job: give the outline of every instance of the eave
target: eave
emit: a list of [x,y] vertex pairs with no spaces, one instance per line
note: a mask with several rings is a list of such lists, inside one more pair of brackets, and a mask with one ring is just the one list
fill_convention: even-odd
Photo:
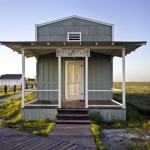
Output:
[[88,48],[92,51],[104,54],[113,56],[122,57],[122,49],[125,49],[125,55],[129,54],[133,51],[134,51],[138,48],[143,45],[146,45],[146,41],[138,41],[134,42],[122,41],[107,41],[95,42],[91,41],[86,42],[86,41],[75,42],[57,41],[10,41],[12,42],[4,41],[0,42],[1,45],[4,45],[10,48],[14,51],[18,52],[20,54],[22,53],[22,49],[26,50],[25,51],[25,56],[28,57],[38,57],[38,56],[50,53],[55,52],[57,48],[68,49],[75,48],[79,49]]

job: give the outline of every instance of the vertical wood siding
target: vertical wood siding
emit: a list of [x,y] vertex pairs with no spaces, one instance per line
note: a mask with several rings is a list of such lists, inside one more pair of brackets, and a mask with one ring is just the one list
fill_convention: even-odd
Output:
[[[47,109],[43,108],[39,109],[41,108],[23,108],[22,110],[21,108],[22,118],[24,120],[37,120],[41,118],[53,120],[56,120],[57,110],[58,109],[51,109],[53,108]],[[107,122],[115,120],[121,120],[126,121],[126,109],[89,109],[89,113],[90,115],[94,115],[98,113],[99,113],[105,122]]]
[[57,110],[58,109],[47,109],[41,108],[43,109],[37,108],[23,108],[25,109],[21,109],[22,119],[25,120],[37,120],[43,118],[45,119],[56,120]]
[[[97,53],[91,52],[91,57],[89,57],[89,78],[88,80],[89,90],[111,90],[112,86],[112,67],[111,56]],[[111,100],[112,98],[112,92],[89,92],[89,100]]]
[[66,41],[67,39],[67,32],[82,32],[82,41],[112,41],[112,26],[110,26],[102,24],[89,21],[77,18],[70,18],[72,19],[68,19],[45,25],[37,27],[37,40],[40,41]]
[[89,113],[91,116],[96,114],[99,113],[101,117],[102,117],[105,122],[109,122],[115,120],[119,120],[126,121],[126,109],[89,109]]
[[[89,57],[89,89],[92,90],[110,90],[112,87],[112,67],[111,56],[106,55],[93,52],[91,52],[91,57]],[[50,53],[52,54],[44,55],[40,56],[38,60],[37,67],[37,79],[38,89],[48,89],[52,90],[54,89],[58,89],[58,58],[56,57],[56,53]],[[111,100],[112,98],[112,92],[89,92],[89,100]],[[62,99],[65,99],[65,61],[68,60],[74,60],[72,61],[79,60],[85,60],[85,58],[62,58]],[[58,92],[38,92],[38,99],[43,100],[58,100]]]

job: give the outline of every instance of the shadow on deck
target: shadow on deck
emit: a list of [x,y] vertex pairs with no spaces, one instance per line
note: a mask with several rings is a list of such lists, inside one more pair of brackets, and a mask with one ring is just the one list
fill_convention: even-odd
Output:
[[[107,109],[107,108],[109,109],[111,108],[115,109],[119,109],[123,107],[116,102],[111,100],[104,101],[96,100],[98,101],[93,100],[89,100],[88,103],[89,106],[90,104],[89,109],[92,108],[90,109],[97,108],[103,108]],[[62,103],[62,108],[66,108],[65,109],[67,108],[72,109],[70,108],[77,109],[82,109],[80,108],[84,109],[85,107],[85,100],[63,100]],[[47,105],[57,105],[58,103],[58,101],[54,100],[55,101],[45,100],[37,100],[32,102],[28,104],[27,103],[25,107],[31,107],[29,108],[36,107],[45,107],[46,104]],[[57,108],[57,106],[46,106],[47,107],[53,108]],[[35,106],[32,106],[33,105]]]

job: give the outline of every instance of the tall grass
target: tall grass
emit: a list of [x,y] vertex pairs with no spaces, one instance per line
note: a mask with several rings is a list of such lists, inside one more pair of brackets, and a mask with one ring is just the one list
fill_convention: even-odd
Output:
[[[126,85],[126,95],[127,113],[127,119],[135,119],[142,120],[147,118],[148,119],[149,119],[150,113],[150,82],[127,82]],[[122,98],[122,94],[117,92],[115,93],[113,98],[119,102],[121,102]],[[121,83],[117,82],[114,83],[114,88],[121,88]]]
[[[0,118],[4,120],[9,120],[15,117],[20,113],[21,109],[21,97],[20,97],[13,99],[14,98],[9,99],[8,102],[0,104]],[[36,99],[36,93],[34,92],[35,93],[31,93],[25,96],[25,102],[28,102],[33,100]]]

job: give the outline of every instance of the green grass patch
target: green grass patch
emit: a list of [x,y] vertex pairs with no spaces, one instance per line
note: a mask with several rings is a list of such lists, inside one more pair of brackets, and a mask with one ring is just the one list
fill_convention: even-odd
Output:
[[[43,119],[40,119],[36,121],[21,120],[22,114],[21,116],[20,110],[21,112],[21,97],[17,97],[19,98],[11,99],[8,102],[0,104],[0,119],[4,120],[2,121],[4,122],[0,122],[0,126],[5,126],[18,130],[23,131],[34,134],[38,135],[47,136],[50,131],[54,125],[55,123],[51,121]],[[34,92],[25,96],[25,101],[26,103],[36,99],[36,93]]]
[[6,122],[6,126],[20,131],[24,131],[29,133],[43,136],[47,136],[50,131],[54,125],[55,123],[51,121],[43,119],[40,119],[36,121],[20,120],[20,121],[16,118],[17,119],[13,119],[15,120],[7,123]]
[[4,86],[0,86],[0,99],[3,98],[16,94],[21,92],[21,87],[20,86],[16,86],[16,92],[12,91],[14,90],[14,87],[12,86],[7,86],[7,93],[4,93]]
[[[21,110],[21,97],[20,97],[13,99],[14,98],[9,99],[8,102],[0,104],[0,118],[4,120],[9,120],[13,118],[19,114]],[[36,99],[36,93],[34,92],[35,93],[31,93],[25,96],[25,102],[28,102],[33,100]]]
[[100,150],[107,150],[107,148],[103,146],[102,142],[101,141],[101,140],[103,136],[101,133],[101,127],[98,123],[97,125],[96,123],[91,121],[91,129],[93,133],[96,145],[97,145],[97,149]]

